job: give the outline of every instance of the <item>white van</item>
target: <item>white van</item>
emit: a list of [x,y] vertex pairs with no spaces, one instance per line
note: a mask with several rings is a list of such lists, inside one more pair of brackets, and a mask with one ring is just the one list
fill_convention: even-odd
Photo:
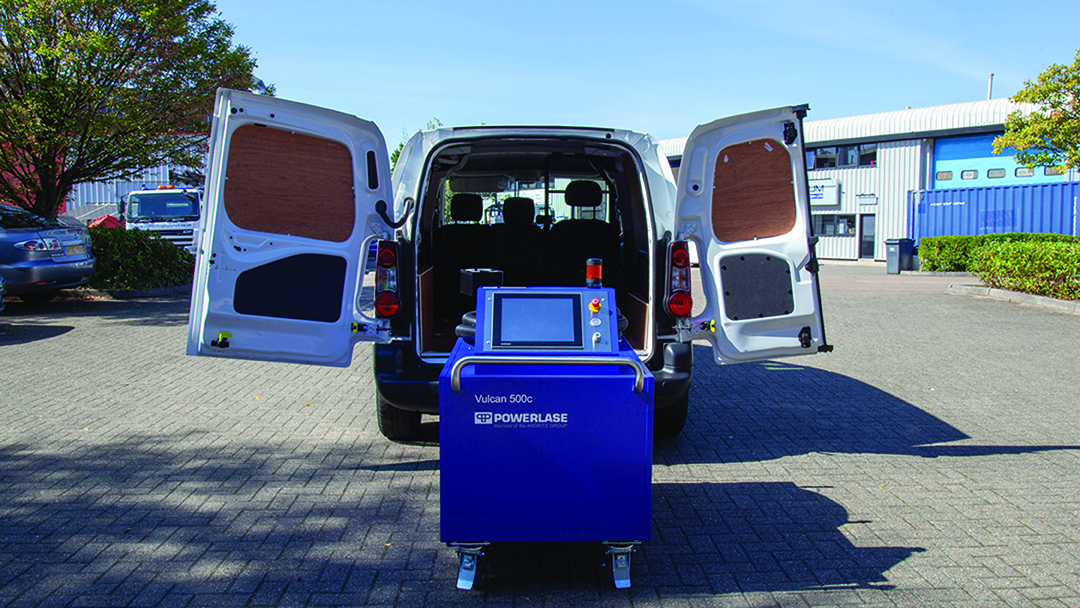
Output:
[[[587,259],[602,259],[602,284],[614,288],[625,325],[622,335],[655,376],[655,433],[676,435],[685,423],[693,364],[692,340],[707,341],[718,365],[829,351],[822,322],[802,142],[804,106],[773,109],[719,120],[696,128],[687,143],[677,185],[656,140],[647,134],[608,128],[489,126],[439,129],[417,133],[403,146],[392,179],[385,139],[373,123],[335,111],[244,92],[220,90],[214,110],[199,253],[191,307],[188,354],[340,366],[349,366],[356,342],[373,341],[380,431],[392,440],[409,440],[418,434],[422,415],[438,413],[438,375],[456,338],[456,328],[476,302],[462,282],[492,275],[470,269],[497,269],[505,286],[583,286]],[[691,293],[690,242],[699,252],[702,293]],[[704,312],[691,317],[692,297],[705,297]],[[378,241],[377,256],[366,255],[371,242]]]

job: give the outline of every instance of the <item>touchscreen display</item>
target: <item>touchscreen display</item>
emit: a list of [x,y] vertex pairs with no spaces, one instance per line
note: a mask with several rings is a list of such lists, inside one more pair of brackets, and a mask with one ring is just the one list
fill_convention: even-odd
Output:
[[509,294],[495,293],[492,305],[492,319],[493,325],[492,346],[496,348],[582,348],[582,315],[581,296],[577,294]]

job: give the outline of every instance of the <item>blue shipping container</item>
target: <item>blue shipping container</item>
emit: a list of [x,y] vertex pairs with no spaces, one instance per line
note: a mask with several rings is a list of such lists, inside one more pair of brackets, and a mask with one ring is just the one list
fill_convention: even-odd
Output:
[[1080,182],[1070,183],[920,191],[909,193],[910,216],[909,234],[914,238],[954,235],[975,235],[1014,232],[1078,235],[1077,202],[1080,192]]

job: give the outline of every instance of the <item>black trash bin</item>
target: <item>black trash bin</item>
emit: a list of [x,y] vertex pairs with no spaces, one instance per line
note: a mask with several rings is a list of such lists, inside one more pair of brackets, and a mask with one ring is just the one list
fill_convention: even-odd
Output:
[[913,239],[904,238],[900,239],[886,239],[887,274],[899,274],[903,270],[911,270],[913,265]]

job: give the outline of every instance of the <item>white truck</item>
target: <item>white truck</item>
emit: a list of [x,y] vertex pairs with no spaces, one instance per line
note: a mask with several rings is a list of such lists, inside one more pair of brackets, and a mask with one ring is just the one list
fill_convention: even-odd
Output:
[[122,197],[120,209],[121,221],[124,221],[128,230],[143,230],[155,232],[178,247],[185,249],[194,255],[197,249],[194,237],[199,225],[201,201],[200,190],[191,188],[177,188],[167,184],[154,189],[132,191]]

